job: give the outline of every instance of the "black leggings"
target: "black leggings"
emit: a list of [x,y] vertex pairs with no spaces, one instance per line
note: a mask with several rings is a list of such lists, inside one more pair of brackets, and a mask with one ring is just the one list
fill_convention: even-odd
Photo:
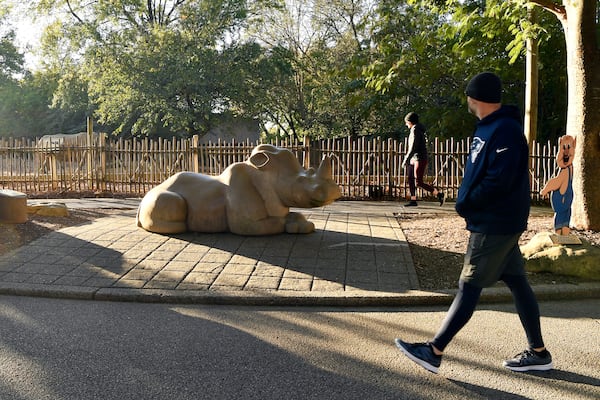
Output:
[[[500,279],[504,281],[511,291],[516,307],[519,316],[527,337],[530,348],[537,348],[544,347],[544,344],[541,333],[539,307],[534,294],[525,276],[519,275],[503,275]],[[442,352],[453,338],[471,318],[478,302],[482,289],[478,287],[460,280],[459,283],[459,290],[452,304],[440,329],[431,343]]]
[[408,179],[410,195],[412,196],[416,196],[416,190],[417,186],[422,188],[427,191],[433,193],[435,189],[433,186],[428,184],[423,181],[423,177],[427,166],[428,160],[422,160],[420,161],[415,161],[409,165],[408,172]]

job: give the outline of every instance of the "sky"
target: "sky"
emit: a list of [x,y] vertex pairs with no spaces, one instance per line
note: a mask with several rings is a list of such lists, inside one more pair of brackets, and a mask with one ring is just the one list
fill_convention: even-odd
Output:
[[39,63],[39,59],[35,53],[35,49],[39,46],[40,37],[38,31],[37,33],[32,25],[26,25],[17,30],[17,46],[24,55],[25,61],[25,67],[30,70],[35,69]]
[[11,27],[15,30],[16,36],[16,42],[15,44],[20,51],[24,54],[26,66],[29,69],[34,69],[38,64],[38,60],[35,51],[39,46],[40,41],[43,28],[47,22],[47,18],[43,18],[34,22],[32,18],[28,17],[26,12],[24,10],[24,6],[17,6],[15,11],[10,16],[9,22]]

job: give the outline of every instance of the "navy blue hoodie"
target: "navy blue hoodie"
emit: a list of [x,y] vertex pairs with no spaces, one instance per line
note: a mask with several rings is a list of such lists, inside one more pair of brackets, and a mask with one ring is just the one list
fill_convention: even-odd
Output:
[[473,135],[471,147],[455,207],[457,212],[465,219],[468,231],[489,234],[514,234],[523,232],[526,228],[530,207],[530,185],[528,169],[528,147],[523,131],[519,110],[513,106],[502,106],[500,109],[480,120]]

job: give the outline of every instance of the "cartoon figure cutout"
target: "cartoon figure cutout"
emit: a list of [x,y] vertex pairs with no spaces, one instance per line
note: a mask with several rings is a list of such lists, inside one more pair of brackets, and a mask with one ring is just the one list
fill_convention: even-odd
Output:
[[548,181],[540,193],[544,197],[551,192],[550,199],[552,208],[555,212],[554,217],[554,228],[557,235],[570,235],[570,229],[569,225],[571,216],[571,209],[573,198],[573,190],[572,186],[573,172],[573,161],[575,150],[576,140],[573,136],[565,135],[559,138],[558,145],[558,152],[556,158],[556,162],[560,170],[556,176]]

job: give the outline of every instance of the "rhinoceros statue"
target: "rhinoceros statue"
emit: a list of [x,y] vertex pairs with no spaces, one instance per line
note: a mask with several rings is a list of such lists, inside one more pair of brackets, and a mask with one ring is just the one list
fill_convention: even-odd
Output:
[[316,172],[313,168],[303,169],[296,158],[289,150],[266,144],[255,147],[247,161],[230,164],[219,177],[190,172],[179,172],[152,189],[142,199],[137,212],[137,225],[148,231],[159,233],[179,233],[188,231],[203,232],[231,232],[241,235],[265,235],[281,233],[309,233],[314,231],[314,224],[306,219],[301,213],[290,212],[289,207],[309,208],[328,205],[341,196],[340,189],[331,177],[331,158],[325,157]]

